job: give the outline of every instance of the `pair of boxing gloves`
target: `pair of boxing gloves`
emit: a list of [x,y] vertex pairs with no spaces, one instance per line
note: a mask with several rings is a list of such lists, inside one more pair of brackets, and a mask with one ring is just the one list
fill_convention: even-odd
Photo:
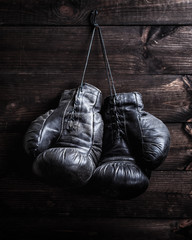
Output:
[[122,93],[107,97],[102,105],[102,95],[100,90],[86,82],[83,86],[76,89],[65,90],[62,95],[58,107],[47,112],[32,122],[27,131],[24,138],[24,146],[26,151],[33,159],[33,169],[36,174],[46,180],[55,183],[60,186],[72,188],[74,187],[91,186],[95,191],[112,197],[123,198],[130,198],[135,197],[145,192],[149,184],[151,171],[160,166],[168,154],[170,143],[170,134],[165,124],[159,119],[147,112],[143,111],[143,104],[141,94],[136,92]]

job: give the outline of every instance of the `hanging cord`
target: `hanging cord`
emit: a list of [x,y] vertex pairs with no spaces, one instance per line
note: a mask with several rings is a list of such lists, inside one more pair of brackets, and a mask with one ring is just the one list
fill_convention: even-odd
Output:
[[97,10],[93,10],[91,13],[90,20],[91,23],[95,30],[95,28],[97,28],[99,32],[99,35],[101,46],[104,59],[105,65],[107,76],[108,81],[110,90],[111,97],[113,95],[115,95],[116,98],[116,92],[114,84],[114,82],[110,66],[109,61],[107,55],[107,54],[103,37],[101,29],[99,25],[96,21],[96,16],[98,15],[98,11]]
[[[102,51],[104,59],[105,65],[107,76],[108,83],[110,88],[110,95],[112,96],[113,94],[111,85],[109,72],[108,70],[108,66],[105,55],[103,45],[105,44],[102,44],[100,34],[99,35],[101,46]],[[90,21],[93,27],[96,28],[100,29],[100,27],[98,23],[96,21],[96,16],[98,15],[98,11],[96,10],[95,10],[91,12]]]
[[[107,78],[110,90],[110,94],[112,97],[113,93],[112,86],[111,85],[110,74],[107,63],[104,53],[103,45],[101,43],[101,47],[103,55],[105,65],[107,76]],[[100,35],[99,36],[100,38]],[[101,39],[100,40],[101,42]]]
[[91,16],[92,16],[91,20],[93,21],[92,24],[95,27],[97,27],[99,34],[100,41],[103,55],[106,69],[108,82],[109,83],[110,93],[113,98],[113,113],[115,117],[116,121],[116,128],[117,128],[115,132],[115,136],[114,140],[120,137],[122,133],[121,128],[121,121],[120,121],[118,112],[117,107],[116,95],[117,95],[113,78],[109,62],[107,55],[106,49],[103,36],[102,33],[101,27],[96,23],[96,16],[98,13],[96,10],[94,11],[92,11]]
[[110,88],[111,95],[113,95],[114,94],[116,98],[116,91],[113,78],[109,62],[107,55],[107,54],[104,41],[102,33],[100,26],[98,26],[99,36],[101,44],[103,54],[106,68],[108,80]]
[[91,38],[91,41],[90,42],[88,51],[85,64],[83,73],[80,86],[77,90],[77,91],[74,97],[75,98],[74,101],[73,107],[72,111],[71,111],[67,121],[67,130],[70,130],[68,131],[75,129],[74,123],[75,119],[76,112],[78,108],[78,99],[80,96],[80,92],[82,92],[83,85],[86,71],[87,67],[90,54],[91,50],[94,37],[95,33],[96,27],[94,27]]
[[113,101],[114,99],[115,114],[117,119],[117,123],[119,122],[118,119],[116,107],[116,90],[114,84],[114,82],[107,54],[103,37],[102,32],[100,27],[96,21],[96,15],[99,13],[97,12],[99,11],[95,10],[91,12],[90,21],[93,27],[92,35],[91,38],[89,46],[85,64],[83,72],[80,86],[77,91],[77,96],[76,94],[75,99],[73,109],[68,120],[70,123],[68,127],[68,129],[71,129],[73,126],[72,122],[74,121],[75,111],[76,106],[76,102],[79,97],[81,91],[82,91],[85,75],[87,68],[88,63],[93,42],[93,41],[95,34],[96,29],[98,29],[101,46],[104,59],[108,82],[109,84],[111,97],[112,96],[114,95]]
[[95,33],[96,27],[94,27],[92,34],[90,43],[87,56],[86,61],[84,68],[84,69],[81,82],[80,89],[82,92],[82,89],[84,81],[86,71],[87,67],[90,54],[91,50],[94,37]]
[[[110,96],[115,95],[116,98],[116,92],[114,84],[114,82],[110,66],[109,61],[107,55],[107,54],[103,37],[101,29],[99,25],[96,21],[96,17],[99,11],[95,10],[91,12],[90,20],[92,27],[93,25],[93,30],[89,47],[86,60],[82,77],[81,82],[80,89],[82,92],[82,89],[84,81],[85,75],[87,68],[88,63],[91,50],[94,37],[96,29],[98,29],[99,33],[99,35],[102,51],[104,59],[107,76],[108,81],[110,89],[110,94],[112,95]],[[78,95],[79,97],[79,92]]]

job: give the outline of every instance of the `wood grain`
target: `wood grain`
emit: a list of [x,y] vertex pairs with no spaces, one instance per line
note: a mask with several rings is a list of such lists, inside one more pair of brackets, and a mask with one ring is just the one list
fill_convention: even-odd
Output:
[[168,219],[135,219],[129,218],[125,219],[109,218],[85,218],[55,217],[43,217],[45,216],[37,217],[34,216],[30,218],[23,216],[24,217],[15,216],[11,217],[7,217],[2,220],[0,218],[0,223],[2,227],[2,231],[5,235],[13,238],[16,234],[21,239],[42,239],[42,237],[57,239],[74,239],[78,238],[89,239],[96,239],[105,240],[109,239],[113,240],[118,239],[127,240],[125,239],[136,240],[150,239],[159,240],[165,240],[169,239],[182,240],[186,240],[186,235],[191,236],[191,227],[181,228],[183,222],[189,220]]
[[[23,146],[23,139],[29,123],[24,125],[19,125],[19,127],[16,125],[12,126],[7,126],[8,131],[1,132],[0,145],[0,176],[6,175],[6,172],[11,170],[20,172],[23,174],[31,172],[31,162],[28,156],[25,154]],[[164,163],[156,170],[175,171],[181,171],[185,170],[187,171],[191,171],[192,159],[192,148],[191,137],[186,134],[184,130],[184,125],[179,123],[175,124],[168,123],[167,126],[170,132],[171,136],[171,144],[169,153]],[[164,174],[166,175],[166,171]]]
[[96,1],[92,0],[83,0],[85,1],[75,0],[72,1],[68,0],[59,0],[55,1],[43,0],[39,0],[35,1],[31,0],[17,0],[13,1],[7,0],[1,0],[0,3],[1,6],[0,11],[0,24],[3,25],[65,25],[69,26],[72,25],[88,25],[90,12],[95,9],[99,10],[98,22],[102,25],[146,25],[150,24],[154,25],[165,24],[174,24],[176,25],[191,24],[192,22],[191,16],[192,4],[191,0],[172,0],[144,1],[146,0],[135,1],[127,0],[129,1],[121,0],[116,1],[114,0],[100,0]]
[[155,171],[152,176],[148,190],[140,196],[131,200],[121,200],[104,197],[96,193],[90,194],[86,189],[82,190],[78,190],[71,191],[64,189],[51,186],[28,174],[25,177],[22,175],[14,173],[1,177],[0,188],[0,206],[1,216],[5,216],[11,214],[25,214],[29,215],[31,214],[51,216],[52,215],[76,217],[82,217],[86,218],[91,217],[128,218],[190,218],[192,213],[191,204],[191,190],[192,172],[190,171],[177,172],[169,171],[165,172],[161,171]]
[[[68,27],[64,28],[60,27],[8,27],[1,27],[0,58],[0,73],[45,73],[50,74],[75,72],[79,74],[82,74],[91,34],[91,29],[87,27]],[[127,74],[191,74],[192,70],[191,66],[192,62],[191,48],[192,34],[192,27],[188,26],[176,27],[172,26],[156,27],[139,27],[128,26],[115,27],[111,26],[102,28],[111,67],[114,74],[122,73]],[[89,71],[96,72],[100,72],[104,71],[104,66],[103,59],[97,34],[94,44],[89,64]]]
[[[0,74],[0,93],[1,97],[0,106],[0,131],[15,131],[15,128],[21,129],[38,116],[49,110],[49,109],[57,107],[61,94],[64,90],[79,87],[81,76],[79,73],[54,74],[26,74]],[[117,92],[132,92],[136,91],[142,94],[144,105],[144,109],[159,118],[165,122],[185,122],[192,117],[192,113],[191,109],[192,101],[191,94],[192,78],[191,76],[171,75],[128,75],[120,72],[114,74],[115,84]],[[85,80],[89,83],[94,85],[102,91],[103,99],[109,95],[109,89],[106,77],[105,71],[92,73],[88,71]]]
[[[17,235],[21,240],[56,239],[75,239],[80,238],[92,240],[96,239],[103,240],[109,239],[134,240],[148,239],[161,240],[190,240],[192,236],[192,183],[192,66],[192,20],[191,16],[192,6],[192,0],[142,0],[138,1],[126,0],[100,0],[96,1],[64,0],[53,1],[49,0],[0,0],[0,31],[1,35],[0,48],[0,199],[0,240],[14,239]],[[151,113],[165,122],[171,134],[171,146],[168,156],[162,165],[152,173],[149,187],[145,193],[135,199],[127,200],[110,199],[100,195],[89,192],[87,188],[71,191],[53,186],[36,177],[32,172],[32,162],[23,150],[23,137],[31,121],[48,110],[57,106],[61,94],[63,90],[77,87],[80,83],[91,34],[89,18],[90,12],[96,8],[99,12],[97,20],[102,27],[106,47],[116,87],[118,92],[128,92],[137,91],[142,94],[145,110]],[[85,80],[102,90],[103,98],[109,95],[109,91],[98,36],[95,37]]]
[[[1,96],[0,109],[0,130],[2,138],[0,140],[0,154],[1,158],[0,162],[1,168],[0,172],[4,173],[6,169],[11,167],[21,168],[15,160],[15,156],[20,156],[19,162],[22,163],[23,168],[30,167],[25,162],[26,155],[23,152],[22,143],[23,137],[31,121],[40,115],[52,108],[57,107],[61,92],[65,89],[69,89],[78,86],[79,82],[75,73],[65,74],[26,74],[1,74],[0,78],[1,86],[0,92]],[[127,91],[138,91],[142,93],[146,111],[148,111],[165,122],[169,129],[171,134],[171,146],[169,154],[164,164],[160,166],[159,170],[180,170],[191,169],[192,158],[191,137],[188,133],[184,131],[185,127],[185,121],[191,118],[191,76],[184,77],[179,75],[125,75],[120,73],[118,76],[118,81],[116,85],[118,92]],[[95,73],[96,74],[88,73],[87,78],[88,82],[92,83],[102,90],[105,98],[109,93],[105,74]],[[99,81],[96,79],[106,79]]]

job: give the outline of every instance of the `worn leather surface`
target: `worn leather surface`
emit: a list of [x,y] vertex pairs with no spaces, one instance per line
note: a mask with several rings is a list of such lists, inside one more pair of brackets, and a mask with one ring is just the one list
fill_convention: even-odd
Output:
[[33,121],[25,135],[24,142],[25,151],[34,159],[33,171],[39,176],[49,181],[65,187],[74,187],[86,184],[92,175],[101,154],[103,131],[103,121],[100,113],[102,101],[102,96],[100,90],[89,84],[84,84],[80,92],[80,88],[76,89],[65,90],[62,95],[59,104],[57,108],[49,111]]
[[99,165],[96,169],[93,176],[92,181],[98,188],[103,193],[110,196],[122,198],[130,198],[135,197],[145,192],[148,186],[151,170],[155,169],[164,161],[168,154],[170,142],[170,135],[168,129],[162,121],[149,113],[143,110],[143,104],[141,94],[134,92],[126,93],[117,94],[115,99],[114,95],[105,99],[103,108],[104,130],[103,147],[102,156]]

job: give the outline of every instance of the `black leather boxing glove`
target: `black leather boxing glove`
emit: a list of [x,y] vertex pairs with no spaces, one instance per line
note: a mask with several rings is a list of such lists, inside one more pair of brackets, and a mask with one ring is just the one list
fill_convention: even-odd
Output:
[[24,142],[24,146],[27,153],[34,159],[33,170],[39,176],[55,184],[66,187],[73,187],[85,185],[92,175],[101,154],[103,131],[103,122],[100,112],[102,99],[100,90],[89,84],[84,84],[82,88],[67,90],[64,91],[61,97],[59,105],[56,109],[47,112],[33,121],[25,135]]
[[129,199],[138,196],[144,192],[148,187],[151,170],[160,165],[166,157],[168,153],[170,141],[170,136],[167,128],[164,123],[149,113],[143,111],[143,105],[140,93],[122,93],[115,96],[111,96],[105,99],[103,110],[104,127],[103,150],[101,160],[95,171],[91,181],[102,193],[113,197]]
[[109,97],[105,99],[102,111],[103,112],[104,128],[103,147],[102,156],[98,167],[97,167],[91,180],[91,185],[92,185],[103,194],[111,197],[124,198],[130,198],[135,197],[139,195],[144,192],[147,188],[149,183],[149,179],[148,172],[140,168],[137,163],[132,151],[132,145],[133,143],[131,137],[126,134],[124,109],[124,105],[120,102],[114,101],[114,97]]
[[161,165],[166,158],[168,154],[170,146],[170,134],[168,129],[162,121],[151,114],[143,110],[144,107],[141,94],[136,92],[130,92],[132,93],[119,94],[118,98],[118,102],[124,103],[125,110],[124,112],[126,121],[125,122],[126,132],[127,136],[131,137],[133,143],[133,153],[139,164],[144,167],[148,169],[153,170]]

